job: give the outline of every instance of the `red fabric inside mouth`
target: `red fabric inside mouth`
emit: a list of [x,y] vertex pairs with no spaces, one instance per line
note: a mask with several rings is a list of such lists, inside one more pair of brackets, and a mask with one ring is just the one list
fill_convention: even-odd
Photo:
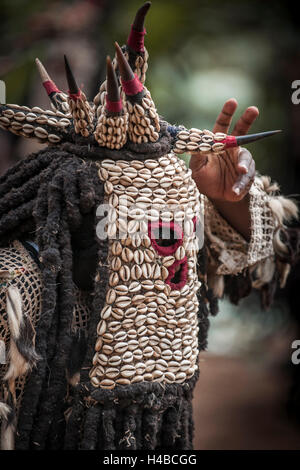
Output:
[[170,286],[172,290],[178,290],[182,289],[185,285],[187,281],[187,257],[185,257],[181,260],[177,260],[168,268],[169,274],[166,280],[166,283]]
[[[148,222],[148,234],[151,240],[152,245],[159,255],[168,256],[174,254],[178,247],[182,245],[183,241],[183,232],[180,226],[173,222],[166,222],[159,221],[155,222]],[[164,237],[163,229],[168,232],[169,236],[168,237]]]

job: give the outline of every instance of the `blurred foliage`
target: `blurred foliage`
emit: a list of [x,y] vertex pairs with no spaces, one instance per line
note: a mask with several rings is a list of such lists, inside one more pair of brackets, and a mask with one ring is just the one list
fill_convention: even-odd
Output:
[[[296,176],[299,169],[298,156],[290,153],[291,131],[291,81],[300,78],[300,64],[294,71],[294,76],[290,77],[287,67],[298,52],[299,34],[292,3],[279,1],[272,2],[228,0],[185,0],[154,0],[147,16],[146,26],[147,30],[146,43],[150,56],[147,84],[152,93],[160,113],[170,122],[187,126],[211,129],[219,111],[226,99],[234,97],[239,101],[238,116],[248,105],[257,105],[261,115],[253,127],[253,132],[282,128],[284,133],[271,139],[251,145],[250,149],[255,157],[258,169],[280,180],[285,191],[295,191],[297,183]],[[2,40],[0,46],[0,77],[7,83],[7,101],[25,104],[27,87],[35,71],[33,61],[36,55],[42,56],[52,38],[70,34],[89,38],[91,47],[100,55],[114,54],[114,41],[125,43],[136,10],[143,2],[135,0],[116,1],[94,0],[59,1],[31,0],[1,0],[1,14]],[[95,9],[93,14],[103,15],[110,5],[111,13],[99,29],[96,22],[88,21],[86,11],[91,4]],[[100,70],[99,81],[104,78],[104,70]]]

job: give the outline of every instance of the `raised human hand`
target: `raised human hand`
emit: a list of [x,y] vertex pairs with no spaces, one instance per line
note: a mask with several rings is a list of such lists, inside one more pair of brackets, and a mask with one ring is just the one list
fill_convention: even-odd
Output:
[[[241,147],[237,147],[228,149],[219,154],[215,154],[211,153],[206,155],[197,153],[192,154],[190,162],[190,167],[192,171],[192,175],[200,192],[213,200],[235,202],[242,200],[248,193],[255,176],[255,163],[250,152],[246,149]],[[227,134],[234,114],[238,105],[237,101],[233,98],[226,101],[214,125],[213,132],[222,132]],[[252,106],[247,108],[237,122],[233,130],[232,135],[239,136],[247,134],[253,123],[259,114],[258,107]]]

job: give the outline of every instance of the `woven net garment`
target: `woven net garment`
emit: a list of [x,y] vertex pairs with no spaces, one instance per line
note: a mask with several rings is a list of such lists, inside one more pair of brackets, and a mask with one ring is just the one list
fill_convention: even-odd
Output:
[[[12,280],[8,280],[9,284],[17,287],[22,297],[23,315],[31,319],[33,326],[35,327],[40,317],[41,305],[41,277],[39,269],[30,256],[27,251],[19,241],[14,241],[11,246],[5,249],[0,249],[0,270],[11,272],[13,278],[15,270],[22,269],[25,271],[17,275]],[[6,300],[6,291],[7,287],[5,283],[0,289],[0,340],[6,345],[6,357],[10,340],[10,329],[7,315]],[[15,395],[15,399],[18,409],[20,404],[24,387],[25,376],[16,378]],[[3,379],[8,367],[8,356],[7,359],[7,364],[0,365],[0,402],[4,397],[4,384]]]
[[249,243],[235,230],[226,221],[218,212],[207,198],[205,198],[206,235],[210,241],[210,247],[214,257],[218,262],[217,274],[237,274],[242,271],[245,267],[253,265],[261,260],[273,255],[274,251],[273,246],[273,236],[276,225],[276,220],[272,211],[268,203],[270,198],[263,188],[259,177],[256,177],[254,182],[250,189],[250,203],[249,207],[251,216],[251,238]]
[[[8,390],[5,378],[10,363],[10,359],[9,347],[11,339],[11,330],[7,313],[7,290],[9,286],[13,286],[17,288],[20,293],[22,301],[22,316],[29,319],[35,330],[40,318],[42,298],[41,294],[42,288],[41,270],[20,241],[15,241],[7,248],[0,248],[0,277],[1,281],[0,292],[0,340],[5,346],[2,351],[6,354],[0,366],[0,403],[5,401]],[[74,287],[75,303],[72,326],[72,334],[76,335],[79,332],[86,332],[90,316],[91,300],[89,294]],[[14,381],[14,396],[12,397],[16,414],[17,415],[22,402],[22,398],[29,371],[27,373],[17,376]],[[9,273],[8,277],[3,275]]]

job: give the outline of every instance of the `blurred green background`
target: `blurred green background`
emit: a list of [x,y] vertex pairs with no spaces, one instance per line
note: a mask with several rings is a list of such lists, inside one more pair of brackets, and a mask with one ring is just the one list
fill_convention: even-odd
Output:
[[[153,0],[146,22],[147,35],[144,41],[150,55],[146,85],[150,90],[160,114],[172,124],[211,129],[224,101],[234,96],[239,103],[236,120],[248,105],[256,105],[261,113],[251,132],[281,129],[283,134],[249,145],[259,171],[270,176],[279,182],[284,193],[298,198],[300,175],[300,106],[292,103],[292,82],[300,78],[299,22],[296,2],[283,1],[233,0]],[[291,319],[286,297],[278,300],[271,312],[262,314],[256,298],[251,297],[234,308],[224,301],[221,307],[222,314],[212,321],[209,339],[209,353],[213,355],[206,357],[208,368],[204,365],[204,371],[195,400],[196,432],[196,448],[289,448],[291,441],[293,449],[300,440],[282,414],[288,386],[288,378],[282,374],[281,365],[289,362],[290,344],[300,330]],[[6,82],[7,102],[48,108],[49,104],[35,67],[34,58],[40,58],[59,87],[66,90],[63,61],[63,53],[67,54],[78,82],[91,100],[105,77],[105,59],[107,54],[114,56],[114,41],[125,43],[136,11],[143,1],[91,0],[62,1],[40,0],[1,0],[0,78]],[[0,174],[25,155],[38,149],[40,145],[0,130]],[[249,422],[255,418],[255,424],[249,429]],[[294,319],[300,312],[292,312]]]

